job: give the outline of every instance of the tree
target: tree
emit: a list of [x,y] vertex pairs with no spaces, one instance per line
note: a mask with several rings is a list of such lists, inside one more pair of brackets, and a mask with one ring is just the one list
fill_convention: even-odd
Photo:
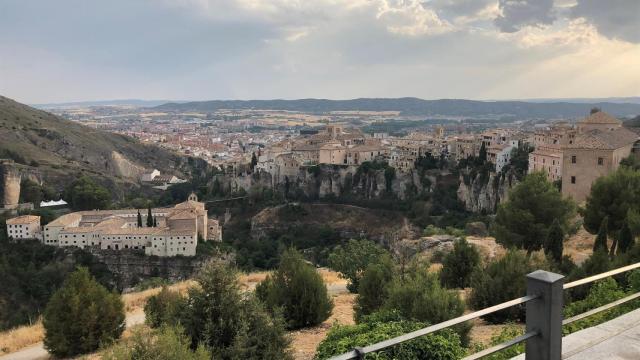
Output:
[[465,288],[471,285],[471,277],[474,271],[480,264],[480,256],[476,248],[467,242],[463,237],[462,239],[455,241],[453,250],[446,255],[443,261],[443,266],[440,274],[440,278],[443,285],[452,288]]
[[157,218],[155,215],[153,218],[153,227],[157,227],[158,225]]
[[575,204],[571,199],[563,198],[560,192],[547,180],[545,172],[534,172],[526,176],[523,181],[510,191],[508,199],[505,203],[499,205],[493,230],[497,242],[507,247],[513,246],[530,252],[540,250],[554,220],[558,221],[562,229],[567,229],[569,220],[575,214]]
[[140,212],[138,209],[137,216],[137,227],[140,228],[143,226],[142,221],[142,217]]
[[180,327],[173,327],[165,326],[158,330],[153,330],[142,327],[136,328],[129,339],[113,347],[106,350],[102,357],[106,360],[140,360],[144,359],[165,360],[183,359],[186,360],[208,360],[212,358],[211,352],[203,346],[199,346],[194,352],[190,348],[191,340],[184,334],[184,330]]
[[19,195],[21,203],[33,203],[37,208],[43,199],[43,190],[41,186],[37,183],[28,179],[26,179],[21,181],[20,188],[20,193]]
[[[365,317],[364,321],[356,325],[336,325],[331,328],[327,336],[319,345],[316,352],[316,359],[327,359],[352,350],[356,347],[362,347],[427,327],[428,323],[413,321],[407,321],[396,313],[386,312]],[[464,357],[465,350],[458,335],[448,328],[440,331],[405,342],[400,345],[391,347],[376,352],[373,358],[381,360],[406,359],[454,360]],[[369,358],[368,354],[365,358]]]
[[[492,262],[475,272],[472,279],[472,292],[470,298],[470,303],[474,309],[482,309],[526,295],[526,274],[539,269],[547,270],[549,267],[544,258],[540,259],[535,254],[529,257],[525,252],[517,250],[509,250],[505,256],[496,261]],[[506,320],[523,320],[525,315],[523,306],[517,306],[485,316],[486,320],[493,323],[500,323]]]
[[364,270],[371,263],[379,262],[382,256],[389,256],[388,252],[378,245],[371,241],[363,239],[359,240],[351,239],[346,245],[338,246],[329,256],[329,266],[333,269],[341,273],[341,276],[349,280],[347,287],[350,292],[356,292],[358,288],[360,279]]
[[484,163],[487,159],[487,154],[486,147],[484,142],[482,142],[481,149],[480,147],[478,158],[480,161],[480,162]]
[[125,328],[125,321],[124,306],[118,293],[112,293],[95,281],[86,268],[80,267],[66,279],[61,288],[54,293],[46,307],[43,318],[43,325],[45,329],[44,345],[49,352],[58,357],[68,357],[95,351],[103,344],[107,344],[119,338]]
[[148,207],[148,212],[146,222],[146,226],[149,227],[153,227],[153,218],[151,206],[150,204]]
[[180,321],[180,317],[183,312],[186,305],[186,299],[177,292],[169,290],[165,285],[157,295],[150,297],[144,307],[145,321],[150,327],[157,328],[166,325],[172,326],[177,325]]
[[625,254],[634,244],[634,239],[627,221],[625,222],[620,232],[618,246],[618,253]]
[[551,257],[558,264],[562,262],[563,250],[564,232],[559,222],[556,218],[552,224],[549,230],[544,246],[544,251],[546,255]]
[[111,195],[107,189],[95,183],[92,179],[87,176],[81,176],[70,184],[65,190],[63,197],[68,202],[72,209],[77,210],[83,210],[106,209],[110,207],[111,203]]
[[243,359],[239,354],[246,352],[251,353],[253,359],[291,359],[288,348],[289,341],[284,330],[284,322],[281,316],[269,315],[259,303],[251,295],[247,296],[241,291],[238,281],[236,271],[218,262],[211,262],[206,264],[196,277],[199,287],[190,289],[185,310],[183,311],[182,324],[185,328],[185,332],[191,339],[193,349],[201,343],[209,347],[214,354],[213,358],[228,359]]
[[251,164],[251,169],[253,170],[257,164],[258,162],[258,160],[256,156],[255,152],[252,153]]
[[607,236],[608,232],[608,218],[604,217],[601,222],[599,230],[596,238],[594,243],[593,250],[594,253],[600,250],[605,251],[603,252],[608,252]]
[[587,198],[584,213],[584,226],[586,230],[593,234],[599,231],[600,226],[604,218],[608,216],[608,235],[617,238],[619,232],[622,228],[629,212],[636,212],[640,211],[640,171],[635,171],[630,168],[622,166],[617,170],[609,175],[598,178],[592,185],[590,194]]
[[388,257],[378,262],[369,264],[363,274],[359,282],[358,293],[354,307],[355,313],[354,317],[358,322],[364,315],[370,315],[382,307],[387,298],[387,286],[394,276],[395,271],[393,261]]
[[319,324],[330,316],[333,305],[322,278],[311,265],[307,264],[300,254],[292,248],[282,254],[279,268],[256,287],[256,296],[272,311],[282,309],[288,328],[293,329],[312,326]]

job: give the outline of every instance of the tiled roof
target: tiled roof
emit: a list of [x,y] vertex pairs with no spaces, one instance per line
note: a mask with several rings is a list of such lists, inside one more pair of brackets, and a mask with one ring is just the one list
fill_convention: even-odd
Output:
[[618,128],[618,129],[607,131],[594,130],[586,133],[576,135],[576,136],[572,144],[567,145],[567,148],[590,149],[603,149],[614,150],[631,144],[638,140],[639,140],[639,135],[625,128]]
[[12,225],[29,224],[35,222],[39,222],[40,220],[40,216],[28,215],[22,215],[24,216],[20,216],[5,220],[7,225]]
[[583,124],[615,124],[619,125],[623,123],[619,120],[606,113],[601,111],[598,111],[585,118],[578,123]]

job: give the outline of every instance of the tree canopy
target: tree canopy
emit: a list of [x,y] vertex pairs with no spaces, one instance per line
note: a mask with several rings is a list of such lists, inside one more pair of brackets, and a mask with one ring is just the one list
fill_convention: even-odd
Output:
[[352,239],[345,245],[336,247],[329,257],[329,266],[333,269],[341,273],[343,277],[349,280],[347,287],[351,292],[356,292],[358,288],[360,279],[368,264],[372,263],[379,262],[380,258],[389,255],[387,251],[372,241],[363,239],[359,240]]
[[105,188],[95,183],[92,179],[87,176],[81,176],[70,184],[65,190],[64,194],[64,198],[69,204],[72,209],[77,210],[83,210],[106,209],[110,207],[111,203],[111,196],[109,191]]

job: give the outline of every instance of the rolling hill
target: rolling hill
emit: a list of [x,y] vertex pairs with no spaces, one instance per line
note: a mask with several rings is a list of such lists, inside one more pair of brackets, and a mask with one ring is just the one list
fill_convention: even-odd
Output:
[[54,184],[68,181],[69,175],[83,173],[94,177],[117,182],[135,182],[143,170],[156,168],[164,172],[179,174],[183,165],[182,158],[176,154],[155,146],[143,144],[137,140],[129,137],[98,130],[73,122],[0,96],[0,158],[9,158],[20,164],[22,168],[38,174],[43,178]]
[[640,104],[632,103],[596,102],[592,103],[550,102],[498,101],[479,101],[456,99],[424,100],[417,98],[361,98],[349,100],[308,99],[288,100],[218,100],[163,104],[153,108],[162,111],[193,111],[210,112],[222,109],[252,109],[297,111],[315,113],[324,113],[334,111],[400,111],[401,115],[419,116],[482,117],[486,116],[501,117],[513,117],[525,119],[578,118],[586,116],[592,107],[598,107],[614,116],[623,117],[630,117],[640,114]]

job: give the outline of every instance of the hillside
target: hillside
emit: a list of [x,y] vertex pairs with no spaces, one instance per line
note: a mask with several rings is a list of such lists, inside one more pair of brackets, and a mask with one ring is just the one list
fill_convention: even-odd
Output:
[[518,101],[479,101],[455,99],[425,100],[416,98],[362,98],[349,100],[308,99],[288,100],[223,100],[203,101],[180,103],[167,103],[154,108],[163,111],[193,111],[210,112],[222,109],[251,109],[296,111],[316,113],[324,113],[334,111],[400,111],[402,115],[429,116],[473,117],[480,116],[510,116],[525,119],[539,118],[543,119],[552,118],[573,118],[584,117],[593,107],[597,107],[615,116],[622,117],[634,116],[640,114],[640,104],[628,103],[599,102],[595,103],[579,103],[563,102],[541,103]]
[[178,173],[182,163],[178,155],[155,146],[142,144],[135,139],[90,128],[0,96],[0,158],[10,158],[22,165],[23,169],[37,174],[55,184],[67,181],[69,173],[84,172],[89,175],[119,182],[131,182],[137,179],[140,173],[146,169],[156,168],[164,172]]

